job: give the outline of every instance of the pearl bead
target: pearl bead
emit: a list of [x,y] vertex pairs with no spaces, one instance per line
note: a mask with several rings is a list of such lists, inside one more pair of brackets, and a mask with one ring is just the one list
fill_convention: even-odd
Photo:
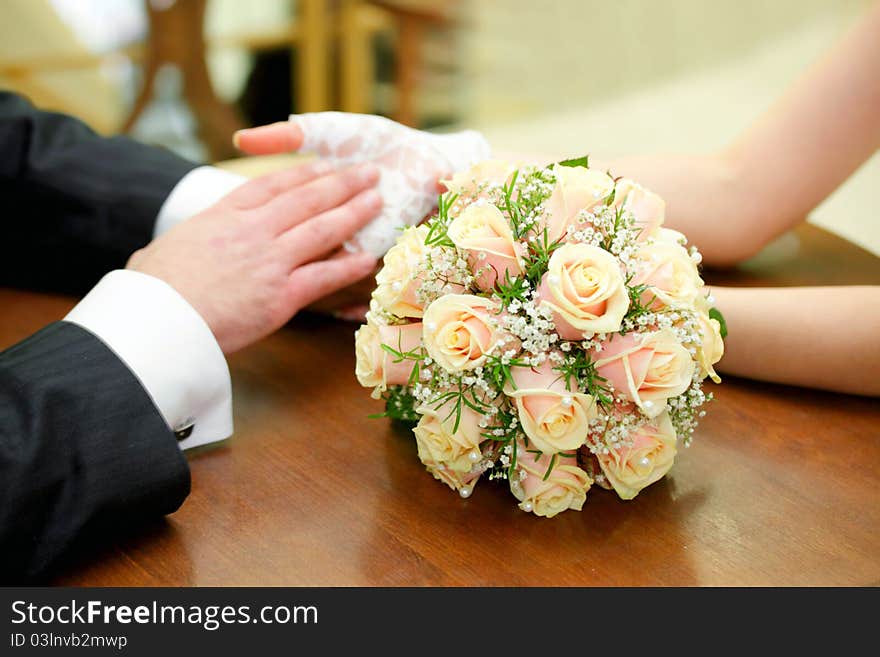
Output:
[[711,304],[715,303],[716,300],[714,296],[712,295],[710,295],[707,297],[707,301]]
[[692,261],[696,264],[700,264],[702,261],[702,255],[698,252],[694,252],[691,257]]
[[472,490],[470,487],[466,486],[459,489],[459,493],[461,498],[467,498],[471,496]]
[[561,402],[563,406],[568,407],[572,406],[573,402],[573,398],[569,396],[566,396],[562,397]]
[[401,291],[402,287],[403,287],[401,282],[399,281],[394,281],[391,286],[393,291],[397,292]]
[[435,331],[437,327],[436,323],[434,322],[429,322],[426,324],[426,328],[430,331]]
[[532,503],[527,501],[528,502],[524,502],[521,506],[522,510],[526,512],[532,512],[533,510],[533,505]]
[[649,467],[651,464],[650,460],[646,457],[642,457],[639,462],[640,465],[644,467]]
[[643,405],[646,410],[651,410],[654,406],[654,402],[650,400],[643,401]]
[[475,449],[470,452],[468,456],[469,460],[474,463],[478,462],[481,458],[481,453],[477,450]]

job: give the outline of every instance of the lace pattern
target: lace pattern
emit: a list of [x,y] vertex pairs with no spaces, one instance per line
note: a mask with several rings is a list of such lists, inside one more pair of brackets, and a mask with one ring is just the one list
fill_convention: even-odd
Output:
[[435,207],[438,194],[437,182],[490,156],[490,147],[481,134],[471,130],[450,134],[433,134],[409,128],[383,117],[337,112],[322,112],[290,116],[290,121],[297,123],[304,133],[303,152],[312,152],[337,164],[344,165],[371,161],[381,169],[379,188],[384,204],[381,214],[344,246],[353,251],[366,251],[380,257],[393,245],[402,227],[417,224]]

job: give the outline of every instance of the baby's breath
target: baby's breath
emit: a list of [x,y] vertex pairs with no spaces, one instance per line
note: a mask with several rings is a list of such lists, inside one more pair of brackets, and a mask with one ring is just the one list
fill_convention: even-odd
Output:
[[[657,238],[646,235],[615,186],[608,195],[576,213],[559,240],[549,238],[550,199],[556,189],[557,169],[550,167],[523,167],[502,181],[473,180],[465,192],[441,195],[437,214],[427,222],[427,234],[421,254],[411,273],[418,282],[415,299],[424,309],[448,294],[464,294],[490,298],[497,311],[488,323],[494,337],[476,368],[451,372],[432,359],[426,345],[405,352],[399,344],[382,346],[392,363],[412,363],[407,385],[389,387],[381,394],[386,404],[385,416],[414,423],[427,408],[440,414],[457,432],[464,413],[473,413],[482,442],[471,455],[470,475],[506,480],[515,494],[524,495],[525,468],[533,461],[543,463],[540,476],[549,481],[560,459],[573,457],[575,452],[543,455],[529,439],[512,393],[523,371],[550,367],[567,391],[588,395],[592,410],[578,461],[598,483],[608,486],[597,460],[626,450],[641,427],[656,421],[656,412],[664,401],[634,404],[628,391],[615,389],[596,367],[612,340],[629,334],[642,341],[659,332],[673,336],[690,354],[694,373],[685,392],[664,402],[675,432],[685,445],[690,444],[705,404],[713,398],[702,391],[701,368],[697,364],[703,345],[700,317],[693,303],[660,303],[670,299],[646,282],[649,267],[639,257],[641,250]],[[559,318],[537,292],[547,278],[552,254],[565,243],[579,243],[601,248],[615,257],[625,284],[628,307],[617,331],[609,333],[584,333],[576,339],[562,339],[556,325]],[[492,204],[502,213],[513,237],[518,265],[493,278],[493,289],[481,288],[491,271],[486,252],[469,252],[456,247],[449,235],[449,226],[464,209],[474,204]],[[374,324],[390,326],[414,321],[389,314],[374,299],[368,317]],[[555,166],[588,166],[588,158],[577,158]],[[702,257],[693,246],[687,250],[692,263],[699,265]],[[646,408],[655,411],[649,418]]]

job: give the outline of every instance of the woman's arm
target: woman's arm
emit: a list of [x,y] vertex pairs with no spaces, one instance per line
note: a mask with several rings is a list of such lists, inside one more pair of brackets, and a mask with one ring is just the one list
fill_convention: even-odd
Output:
[[715,304],[724,315],[728,328],[724,356],[716,368],[723,373],[775,382],[880,397],[880,286],[830,286],[825,287],[767,288],[712,288]]
[[755,253],[775,237],[799,223],[880,147],[880,4],[876,4],[869,14],[833,49],[820,60],[778,100],[776,104],[723,152],[706,155],[662,155],[627,157],[597,164],[617,175],[629,176],[661,195],[667,202],[668,225],[685,233],[699,247],[707,264],[730,265]]

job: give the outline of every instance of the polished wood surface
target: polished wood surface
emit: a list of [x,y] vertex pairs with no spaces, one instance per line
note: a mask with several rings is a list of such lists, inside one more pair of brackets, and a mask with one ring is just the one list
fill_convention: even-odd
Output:
[[[235,400],[236,434],[228,442],[190,452],[193,494],[175,515],[124,535],[107,533],[68,565],[56,583],[80,585],[880,585],[880,404],[875,400],[731,379],[713,388],[716,396],[691,448],[682,450],[670,475],[628,503],[594,486],[581,513],[568,512],[550,521],[518,511],[504,485],[481,481],[471,499],[463,500],[423,471],[410,433],[383,420],[366,419],[381,408],[354,380],[353,326],[314,316],[302,317],[276,335],[230,358]],[[736,272],[706,275],[710,281],[743,284],[880,284],[880,259],[818,229],[804,226]],[[8,346],[68,311],[73,299],[0,289],[0,347]]]

